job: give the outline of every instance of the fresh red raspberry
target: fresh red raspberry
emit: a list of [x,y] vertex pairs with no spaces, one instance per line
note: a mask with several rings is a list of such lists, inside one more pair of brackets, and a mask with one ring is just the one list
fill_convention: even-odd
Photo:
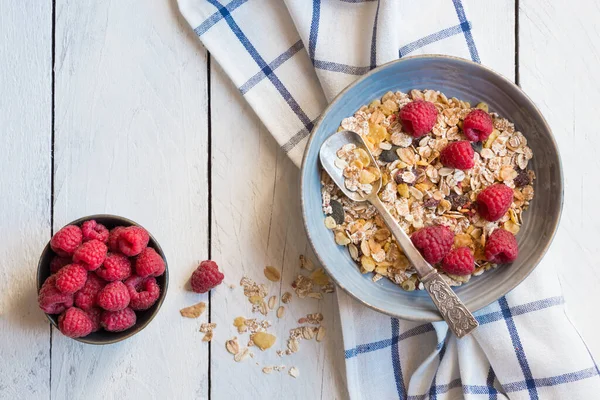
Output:
[[109,283],[103,288],[98,293],[96,300],[97,305],[108,311],[118,311],[123,309],[129,305],[130,297],[128,290],[124,283],[119,281]]
[[506,214],[512,203],[514,193],[512,189],[503,184],[500,183],[489,186],[480,192],[477,197],[477,210],[483,218],[489,221],[496,221]]
[[487,240],[485,247],[485,257],[488,261],[499,264],[508,263],[516,260],[518,253],[518,247],[516,239],[514,235],[508,231],[500,228],[493,231],[489,238]]
[[194,292],[199,293],[204,293],[212,289],[218,285],[224,280],[224,276],[218,269],[218,265],[212,260],[201,261],[201,263],[193,273],[191,279],[191,285]]
[[76,249],[81,245],[83,236],[80,227],[73,225],[68,225],[63,228],[56,233],[55,233],[50,242],[51,247],[54,252],[60,256],[66,257],[73,255]]
[[142,251],[147,245],[149,241],[149,236],[148,232],[144,229],[140,227],[135,226],[131,226],[126,228],[121,231],[118,237],[118,244],[120,252],[128,256],[135,256],[141,253]]
[[136,311],[141,310],[145,310],[151,307],[156,302],[160,295],[160,289],[154,277],[146,277],[146,278],[134,275],[126,280],[125,283],[129,292],[131,301],[130,302],[129,307]]
[[85,285],[87,278],[87,270],[81,265],[75,263],[66,266],[57,272],[55,285],[62,293],[73,294],[81,289]]
[[440,152],[440,160],[445,167],[455,168],[463,170],[467,170],[473,168],[474,164],[474,151],[469,141],[457,141],[449,144]]
[[426,261],[432,264],[440,262],[451,249],[453,244],[454,236],[453,232],[445,226],[437,225],[439,226],[431,226],[420,229],[411,235],[411,239],[416,248],[420,251]]
[[163,274],[165,270],[165,262],[161,256],[151,247],[147,247],[138,255],[135,261],[135,268],[137,275],[142,277],[151,276],[159,276]]
[[103,279],[110,282],[115,281],[123,280],[129,277],[132,271],[131,262],[128,257],[117,253],[108,253],[104,261],[102,266],[95,271],[96,274]]
[[463,119],[463,132],[470,141],[477,142],[486,140],[493,131],[493,124],[491,116],[483,110],[479,109],[474,109]]
[[63,267],[72,263],[71,258],[66,257],[54,256],[50,263],[50,270],[52,274],[53,274],[59,271]]
[[55,287],[56,281],[56,275],[51,275],[44,283],[40,289],[38,297],[38,303],[40,308],[47,314],[59,314],[68,308],[73,306],[73,296],[74,295],[63,293]]
[[131,308],[127,307],[122,310],[118,311],[103,311],[100,322],[102,327],[106,330],[110,332],[120,332],[128,329],[135,325],[136,321],[136,314]]
[[119,249],[118,240],[120,233],[126,228],[122,226],[118,226],[109,231],[109,236],[107,242],[108,249],[112,252],[116,252],[120,251]]
[[90,221],[85,221],[82,225],[83,241],[85,242],[93,239],[98,240],[106,244],[109,236],[109,232],[107,228],[103,225],[98,223],[94,220],[88,220]]
[[59,329],[65,336],[73,338],[82,337],[86,336],[92,332],[93,327],[93,323],[92,321],[86,312],[76,307],[71,307],[59,316],[58,321]]
[[103,242],[93,239],[82,244],[75,252],[73,256],[73,261],[82,265],[89,271],[93,271],[99,268],[105,260],[107,252],[107,246]]
[[85,311],[92,322],[92,331],[90,332],[94,332],[98,331],[101,327],[100,322],[103,311],[101,308],[97,307],[93,307],[86,311]]
[[100,278],[94,273],[88,273],[88,277],[86,282],[83,288],[76,293],[75,292],[74,299],[75,305],[80,308],[86,310],[90,309],[96,305],[96,298],[98,293],[106,284],[106,282]]
[[466,247],[462,247],[450,251],[444,258],[442,264],[442,269],[447,273],[455,275],[470,275],[475,269],[474,257],[470,248]]
[[415,100],[403,106],[399,113],[399,118],[404,131],[416,138],[423,136],[431,131],[437,120],[438,111],[433,103],[422,100]]

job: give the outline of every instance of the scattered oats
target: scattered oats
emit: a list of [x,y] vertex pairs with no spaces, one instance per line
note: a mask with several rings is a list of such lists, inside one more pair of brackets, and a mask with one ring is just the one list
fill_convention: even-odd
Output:
[[291,367],[288,372],[289,375],[295,378],[297,378],[299,375],[299,370],[295,367]]
[[244,294],[246,297],[257,296],[264,298],[268,293],[266,286],[263,284],[258,284],[252,280],[246,277],[243,277],[240,283],[244,290]]
[[236,362],[240,362],[244,360],[250,356],[250,352],[248,348],[246,348],[248,347],[244,348],[239,351],[234,355],[234,359]]
[[288,339],[287,347],[288,349],[291,353],[295,353],[299,351],[299,341],[295,338],[291,338],[293,339]]
[[322,293],[316,292],[312,292],[308,294],[308,297],[320,300],[324,298],[323,297]]
[[274,371],[273,367],[269,366],[262,368],[262,372],[265,374],[269,374]]
[[199,330],[200,332],[205,333],[211,332],[211,331],[217,327],[216,323],[202,323]]
[[306,298],[307,294],[312,292],[313,284],[311,279],[303,275],[299,274],[296,279],[292,284],[292,286],[299,298]]
[[302,324],[307,323],[316,325],[320,324],[323,320],[324,316],[320,313],[314,313],[306,315],[306,317],[300,318],[298,321],[299,324]]
[[299,255],[300,263],[301,268],[305,269],[309,271],[313,271],[314,269],[314,265],[311,260],[307,258],[303,255]]
[[202,340],[204,342],[210,342],[212,340],[213,336],[213,331],[208,331],[204,336]]
[[269,309],[273,310],[276,304],[277,299],[276,296],[272,296],[269,298],[268,305]]
[[277,318],[282,318],[284,314],[285,308],[282,306],[281,306],[277,309],[276,316],[277,314]]
[[284,304],[286,304],[290,303],[292,296],[289,292],[285,292],[282,296],[282,298],[281,299]]
[[180,311],[181,316],[188,318],[198,318],[205,311],[207,307],[206,303],[202,302],[199,303],[182,309]]
[[279,365],[281,366],[277,366],[273,367],[275,371],[280,372],[286,368],[286,366],[284,365]]
[[258,332],[252,335],[252,340],[257,347],[258,347],[263,351],[273,346],[273,345],[276,341],[276,337],[274,335],[264,332]]
[[326,334],[326,332],[325,327],[321,326],[319,326],[318,331],[316,336],[316,340],[317,342],[321,342],[324,338]]
[[245,321],[245,325],[250,333],[263,332],[265,332],[270,326],[271,328],[271,322],[267,320],[264,320],[260,321],[256,319],[249,319]]
[[240,350],[239,345],[237,338],[237,337],[232,338],[234,339],[230,339],[226,341],[225,345],[227,350],[230,354],[234,355],[238,354]]
[[277,282],[281,279],[281,275],[278,269],[272,266],[266,266],[264,270],[264,274],[266,278],[270,280],[270,281]]

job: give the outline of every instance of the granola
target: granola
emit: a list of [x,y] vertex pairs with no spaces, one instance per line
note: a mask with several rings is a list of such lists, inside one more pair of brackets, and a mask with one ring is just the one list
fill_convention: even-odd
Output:
[[[439,271],[448,284],[457,287],[497,265],[484,260],[485,241],[496,228],[503,228],[514,234],[519,232],[525,211],[534,197],[533,182],[536,174],[528,168],[533,155],[525,136],[514,128],[514,124],[495,113],[491,113],[494,129],[492,133],[474,153],[474,167],[466,171],[444,167],[439,160],[440,153],[450,142],[466,140],[461,128],[464,117],[476,107],[487,111],[487,104],[481,103],[473,107],[467,102],[454,98],[447,98],[442,92],[431,90],[413,90],[408,93],[388,92],[382,98],[362,107],[355,114],[341,121],[339,130],[351,130],[361,135],[378,164],[381,174],[382,188],[378,196],[408,235],[423,227],[433,225],[444,225],[455,233],[455,247],[469,246],[475,258],[475,269],[472,275],[458,276]],[[351,258],[356,261],[362,274],[371,273],[373,282],[386,278],[408,291],[424,289],[414,270],[373,206],[367,203],[355,203],[343,195],[324,170],[321,174],[323,211],[326,215],[326,227],[332,230],[336,244],[348,247]],[[402,131],[402,126],[397,119],[397,110],[417,98],[432,102],[438,110],[438,119],[429,135],[416,139]],[[344,170],[347,189],[369,194],[371,174],[376,176],[367,159],[352,145],[345,145],[337,154],[336,166]],[[503,183],[514,190],[513,202],[508,212],[497,222],[486,221],[473,211],[478,192],[495,183]],[[301,298],[313,289],[305,287],[300,278],[296,290]]]

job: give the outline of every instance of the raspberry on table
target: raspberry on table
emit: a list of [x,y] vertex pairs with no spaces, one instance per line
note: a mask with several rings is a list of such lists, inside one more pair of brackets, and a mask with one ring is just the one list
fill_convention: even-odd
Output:
[[86,336],[92,332],[93,326],[92,321],[86,312],[76,307],[71,307],[59,316],[58,321],[59,329],[65,336],[73,338],[82,337]]
[[455,275],[470,275],[474,271],[475,263],[473,253],[469,247],[462,247],[450,251],[444,258],[442,264],[442,268],[444,272]]
[[204,293],[212,289],[221,283],[225,276],[219,271],[218,266],[213,260],[207,260],[202,262],[193,273],[191,279],[191,285],[194,292],[199,293]]
[[100,323],[102,327],[106,330],[110,332],[120,332],[128,329],[135,325],[136,321],[136,314],[131,308],[127,307],[119,311],[104,311],[102,314]]
[[82,265],[89,271],[93,271],[99,268],[105,260],[107,252],[107,246],[102,242],[96,239],[92,239],[83,243],[75,252],[73,256],[73,261]]
[[485,247],[485,259],[491,262],[500,264],[512,262],[518,257],[518,245],[515,236],[509,231],[500,228],[495,230],[494,230],[487,240]]
[[481,109],[474,109],[463,119],[463,132],[468,139],[474,142],[485,141],[490,135],[494,128],[491,116],[485,111]]
[[51,261],[50,264],[50,270],[52,274],[56,273],[62,268],[67,265],[71,264],[72,262],[71,258],[67,257],[54,256]]
[[93,307],[88,310],[83,310],[85,311],[92,322],[92,328],[91,332],[95,332],[101,329],[101,327],[100,322],[103,311],[101,308],[97,307]]
[[146,247],[137,257],[135,261],[135,268],[137,275],[142,277],[151,276],[159,276],[163,274],[165,270],[165,262],[161,256],[154,249],[150,247]]
[[65,266],[56,273],[56,280],[55,285],[57,289],[64,293],[73,294],[83,288],[86,282],[88,273],[86,269],[81,265],[75,263]]
[[96,298],[98,293],[106,284],[106,282],[94,273],[88,273],[88,277],[86,283],[82,289],[75,293],[74,298],[75,305],[80,308],[86,310],[90,309],[96,305]]
[[40,308],[47,314],[59,314],[68,308],[73,306],[73,295],[64,293],[57,289],[55,285],[56,281],[56,275],[52,275],[46,279],[46,280],[40,289],[38,296],[38,303]]
[[483,218],[491,222],[499,220],[503,216],[504,216],[513,202],[514,190],[502,183],[498,183],[487,187],[477,195],[477,211]]
[[454,233],[447,227],[439,225],[422,228],[411,235],[411,240],[415,246],[429,263],[434,264],[440,262],[451,249],[454,241]]
[[423,136],[431,131],[437,121],[438,112],[434,104],[430,102],[422,100],[415,100],[403,106],[399,113],[399,118],[404,131],[416,138]]
[[112,252],[119,252],[120,250],[119,249],[118,240],[120,233],[126,228],[122,226],[118,226],[110,230],[108,240],[107,238],[107,243],[108,249]]
[[123,229],[120,233],[117,241],[120,252],[128,256],[135,256],[141,253],[142,251],[147,245],[149,241],[149,233],[144,229],[137,226],[131,226]]
[[134,275],[126,280],[125,283],[129,292],[130,298],[130,302],[129,307],[135,310],[145,310],[154,305],[160,295],[160,289],[154,277],[142,277]]
[[105,310],[110,311],[118,311],[123,309],[129,305],[130,297],[128,290],[124,283],[119,281],[109,283],[97,293],[96,304]]
[[128,278],[132,272],[131,262],[128,257],[117,253],[108,253],[101,267],[100,267],[94,272],[101,278],[109,282],[123,280]]
[[458,141],[456,142],[452,142],[443,149],[440,154],[440,162],[446,167],[455,168],[463,170],[467,170],[473,168],[474,164],[474,151],[469,141]]
[[64,257],[71,256],[82,243],[83,235],[81,229],[77,226],[73,225],[69,225],[64,227],[56,233],[55,233],[50,242],[52,250],[57,254]]
[[98,240],[106,244],[109,236],[109,232],[107,228],[103,225],[98,223],[94,220],[89,220],[82,223],[83,242],[88,241],[93,239]]

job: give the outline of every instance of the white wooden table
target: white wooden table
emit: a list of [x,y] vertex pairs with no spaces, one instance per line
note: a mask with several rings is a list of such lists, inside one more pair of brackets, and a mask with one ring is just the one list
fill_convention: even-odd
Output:
[[[248,362],[234,363],[223,342],[235,334],[232,318],[250,313],[241,289],[218,288],[210,297],[195,295],[184,288],[199,259],[217,259],[229,283],[238,284],[243,274],[263,282],[262,268],[270,263],[283,269],[282,287],[271,286],[272,293],[286,292],[298,269],[298,254],[311,254],[301,224],[297,188],[298,172],[179,16],[175,1],[124,0],[117,2],[27,0],[0,2],[0,393],[2,399],[216,398],[346,398],[343,353],[335,296],[309,301],[293,301],[283,321],[275,322],[273,330],[283,343],[295,320],[309,312],[322,311],[329,334],[323,343],[304,343],[301,352],[287,359],[261,353]],[[596,309],[600,305],[599,240],[598,180],[600,136],[596,132],[600,95],[598,33],[594,23],[600,19],[597,1],[579,1],[576,7],[566,1],[510,0],[468,0],[467,17],[478,24],[475,36],[483,62],[517,81],[539,106],[554,130],[562,152],[566,189],[562,224],[548,257],[555,258],[571,317],[595,356],[600,359],[599,324]],[[146,226],[164,247],[170,266],[170,289],[160,313],[144,332],[120,344],[100,347],[78,344],[51,328],[36,303],[35,274],[37,258],[53,231],[79,216],[105,212],[127,216]],[[210,311],[200,319],[218,323],[212,344],[200,342],[199,321],[180,318],[178,309],[202,300],[210,303]],[[285,373],[263,375],[261,365],[296,365],[302,374],[295,381]]]

